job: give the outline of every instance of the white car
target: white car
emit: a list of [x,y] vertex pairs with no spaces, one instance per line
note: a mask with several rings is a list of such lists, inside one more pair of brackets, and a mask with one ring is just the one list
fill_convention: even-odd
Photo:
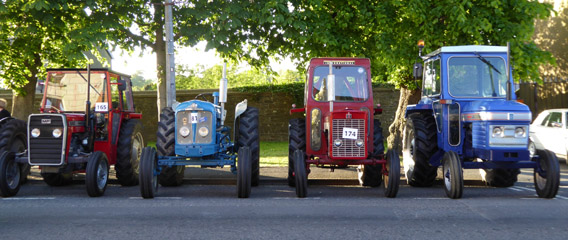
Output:
[[529,149],[533,155],[536,151],[536,149],[547,149],[555,153],[559,158],[564,157],[568,165],[567,153],[568,155],[568,109],[549,109],[540,113],[530,126],[530,136]]

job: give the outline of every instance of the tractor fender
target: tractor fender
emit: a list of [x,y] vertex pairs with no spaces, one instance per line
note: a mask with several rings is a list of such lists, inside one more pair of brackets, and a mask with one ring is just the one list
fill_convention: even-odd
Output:
[[432,106],[428,104],[417,104],[413,105],[408,105],[406,109],[405,116],[405,118],[408,118],[411,114],[415,113],[432,114],[433,114]]
[[245,99],[237,104],[235,108],[235,120],[242,114],[246,111],[247,107],[247,99]]

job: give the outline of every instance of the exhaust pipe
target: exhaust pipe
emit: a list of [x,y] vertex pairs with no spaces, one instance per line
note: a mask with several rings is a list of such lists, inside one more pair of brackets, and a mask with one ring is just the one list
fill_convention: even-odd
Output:
[[219,100],[221,107],[221,116],[222,114],[221,121],[221,125],[224,125],[225,117],[225,113],[224,106],[227,101],[227,93],[228,81],[226,75],[226,70],[227,64],[225,61],[223,68],[223,73],[222,77],[220,81],[219,92]]

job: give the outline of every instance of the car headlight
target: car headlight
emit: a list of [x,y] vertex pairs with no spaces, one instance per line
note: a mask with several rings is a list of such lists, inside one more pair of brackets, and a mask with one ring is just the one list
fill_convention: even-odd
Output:
[[340,147],[342,144],[342,140],[340,139],[336,139],[335,141],[334,139],[334,144],[336,147]]
[[62,133],[61,129],[57,128],[53,130],[52,133],[53,137],[57,138],[61,137]]
[[31,135],[32,137],[36,138],[40,136],[40,130],[38,128],[34,128],[33,130],[32,128]]
[[206,137],[209,133],[209,129],[206,127],[203,127],[199,128],[199,135],[202,137]]
[[364,141],[360,139],[357,139],[355,142],[356,146],[358,147],[362,147],[364,145]]
[[503,127],[497,126],[498,127],[494,127],[493,130],[492,137],[503,137]]
[[524,127],[517,127],[515,130],[515,137],[518,138],[524,137],[526,132],[525,131]]
[[189,128],[184,126],[185,127],[181,127],[179,131],[179,132],[182,137],[186,137],[188,136],[190,132]]

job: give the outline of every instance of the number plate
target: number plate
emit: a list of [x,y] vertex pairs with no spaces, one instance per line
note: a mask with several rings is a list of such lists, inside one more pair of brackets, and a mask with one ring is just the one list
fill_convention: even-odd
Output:
[[193,124],[198,122],[198,113],[196,112],[192,112],[190,116],[191,120],[192,125]]
[[343,138],[349,139],[353,139],[356,140],[357,138],[358,133],[358,129],[350,128],[343,128]]
[[108,103],[104,102],[97,102],[95,105],[95,112],[108,112],[109,108],[108,110]]

